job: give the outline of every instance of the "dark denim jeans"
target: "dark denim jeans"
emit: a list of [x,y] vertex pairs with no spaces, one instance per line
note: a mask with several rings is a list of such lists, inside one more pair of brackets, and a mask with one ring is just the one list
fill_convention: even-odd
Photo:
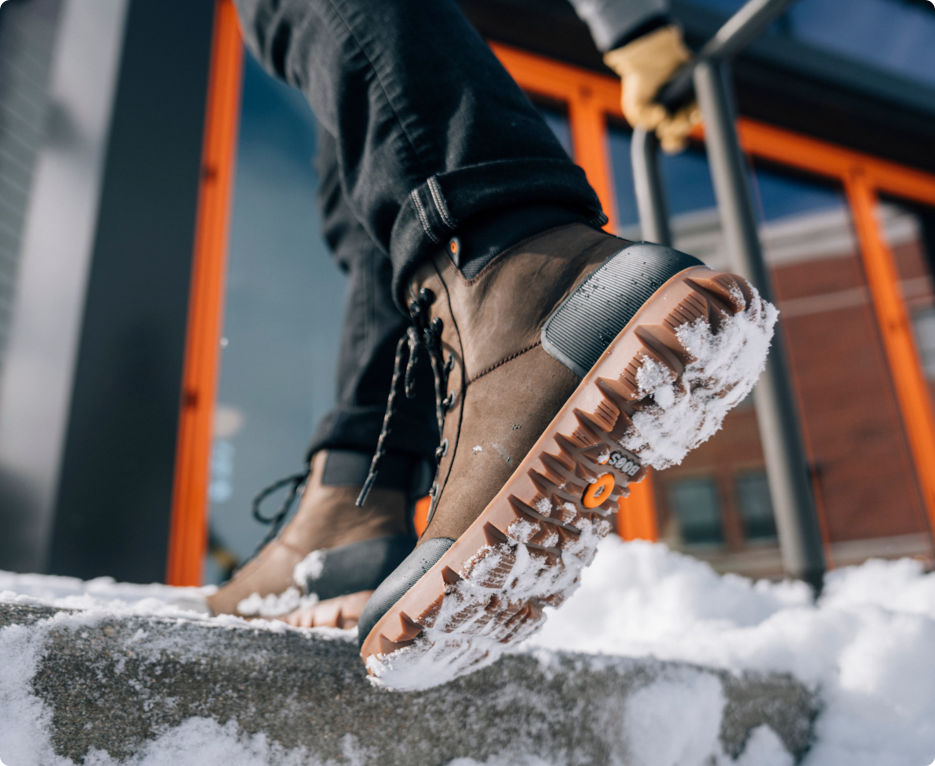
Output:
[[[267,70],[303,91],[326,135],[320,136],[324,152],[320,165],[325,236],[351,281],[342,347],[338,408],[323,421],[312,447],[341,447],[370,451],[376,444],[391,376],[395,343],[405,330],[407,318],[392,310],[393,301],[404,310],[404,288],[413,269],[475,215],[526,203],[555,203],[597,222],[602,216],[599,202],[580,168],[573,164],[540,116],[452,0],[236,0],[247,44]],[[438,440],[431,382],[420,381],[420,397],[405,403],[387,448],[430,457]]]
[[[342,192],[336,158],[336,142],[327,132],[319,130],[317,168],[320,180],[318,196],[322,217],[322,232],[339,268],[347,275],[348,281],[337,373],[337,406],[321,420],[310,448],[312,452],[326,448],[374,452],[384,417],[397,344],[410,322],[394,304],[390,287],[392,272],[390,260],[368,235],[351,211]],[[388,451],[411,454],[430,460],[440,440],[435,412],[434,382],[428,365],[420,365],[416,370],[415,398],[397,397],[396,413],[387,444]]]

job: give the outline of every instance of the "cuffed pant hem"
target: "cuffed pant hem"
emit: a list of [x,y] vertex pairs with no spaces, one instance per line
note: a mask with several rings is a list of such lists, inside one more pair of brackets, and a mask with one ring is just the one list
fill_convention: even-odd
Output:
[[406,314],[408,283],[413,271],[455,233],[471,216],[502,207],[530,203],[549,203],[558,204],[580,213],[591,223],[600,227],[607,222],[599,201],[581,168],[565,160],[543,158],[498,161],[478,164],[433,176],[412,191],[397,215],[390,240],[390,256],[393,266],[393,296],[399,308]]
[[[330,412],[322,418],[308,451],[309,456],[322,449],[354,450],[370,454],[375,452],[382,426],[385,412],[383,408],[379,409],[363,408],[339,409]],[[434,462],[436,449],[440,439],[434,419],[427,420],[401,406],[394,414],[390,432],[386,440],[385,447],[388,452],[407,454]]]

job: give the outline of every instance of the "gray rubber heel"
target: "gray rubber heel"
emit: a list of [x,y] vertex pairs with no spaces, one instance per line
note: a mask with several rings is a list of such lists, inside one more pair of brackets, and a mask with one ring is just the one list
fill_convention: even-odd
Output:
[[359,642],[361,647],[372,629],[388,610],[425,575],[455,542],[449,538],[435,538],[427,541],[414,550],[380,586],[367,603],[358,623]]
[[414,535],[405,534],[371,539],[334,548],[317,551],[321,565],[317,575],[306,577],[306,593],[317,595],[320,601],[362,591],[376,590],[385,579],[392,574],[413,550],[417,539]]
[[546,321],[541,332],[542,348],[580,377],[584,378],[610,344],[639,310],[659,288],[678,273],[688,268],[705,265],[696,258],[664,246],[643,242],[630,244],[609,258],[593,272],[557,307]]

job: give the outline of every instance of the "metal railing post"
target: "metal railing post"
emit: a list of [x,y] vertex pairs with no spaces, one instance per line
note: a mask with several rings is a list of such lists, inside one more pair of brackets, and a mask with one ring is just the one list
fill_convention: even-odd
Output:
[[642,240],[671,247],[672,239],[665,196],[659,164],[659,142],[655,132],[638,128],[633,131],[631,142],[631,156],[636,200],[638,209]]
[[[736,132],[732,93],[725,62],[753,40],[790,4],[791,0],[750,0],[709,40],[696,59],[678,71],[656,98],[671,111],[690,100],[693,86],[704,119],[705,139],[726,246],[733,269],[752,282],[766,299],[771,297],[769,274],[763,258],[743,156]],[[798,427],[797,411],[780,326],[764,373],[755,390],[755,404],[785,573],[808,582],[820,593],[825,570],[824,550],[810,485],[806,457]],[[631,149],[634,181],[643,239],[671,245],[671,234],[658,165],[658,142],[653,134],[637,129],[633,135]]]
[[[778,528],[783,565],[786,572],[811,584],[820,591],[825,569],[824,551],[809,480],[807,462],[798,428],[797,410],[787,372],[788,368],[780,325],[766,368],[755,390],[755,402],[773,506]],[[770,281],[761,248],[747,177],[747,171],[736,132],[734,111],[723,62],[701,60],[694,69],[695,90],[705,123],[705,139],[726,246],[733,269],[752,282],[766,299],[771,299]]]

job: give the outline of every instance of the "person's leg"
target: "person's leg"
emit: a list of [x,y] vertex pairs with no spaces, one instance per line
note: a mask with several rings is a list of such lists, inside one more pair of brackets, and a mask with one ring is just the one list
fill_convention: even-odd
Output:
[[654,245],[626,243],[593,227],[603,219],[596,197],[537,114],[451,0],[240,0],[250,43],[272,70],[303,90],[322,121],[337,137],[340,178],[353,212],[393,263],[394,297],[414,320],[412,354],[421,346],[432,363],[442,435],[429,525],[412,554],[377,589],[360,617],[361,653],[375,682],[397,688],[425,688],[494,661],[507,645],[527,637],[542,622],[544,605],[558,606],[574,589],[630,482],[674,462],[717,430],[725,413],[748,393],[764,363],[776,313],[741,278],[712,271],[690,256]]
[[515,206],[545,203],[562,207],[527,213],[531,218],[514,224],[510,215],[502,223],[512,230],[499,238],[517,240],[558,224],[582,218],[602,223],[606,220],[582,170],[572,163],[546,124],[452,0],[237,0],[247,44],[270,71],[303,91],[321,124],[336,137],[340,180],[351,208],[371,238],[392,258],[395,299],[405,308],[401,294],[412,271],[455,233],[482,214],[496,214]]
[[[365,455],[367,466],[376,448],[385,413],[397,346],[411,322],[395,306],[390,289],[392,266],[385,252],[372,240],[349,207],[340,183],[335,140],[327,131],[319,129],[317,166],[319,178],[318,199],[322,222],[322,234],[339,268],[347,275],[348,283],[342,326],[336,383],[337,405],[321,421],[310,446],[311,454],[323,449],[355,451]],[[430,371],[420,366],[411,397],[400,396],[397,401],[398,426],[386,438],[387,453],[407,455],[434,463],[434,453],[439,441],[435,412],[434,388]],[[367,468],[357,484],[362,486]]]

